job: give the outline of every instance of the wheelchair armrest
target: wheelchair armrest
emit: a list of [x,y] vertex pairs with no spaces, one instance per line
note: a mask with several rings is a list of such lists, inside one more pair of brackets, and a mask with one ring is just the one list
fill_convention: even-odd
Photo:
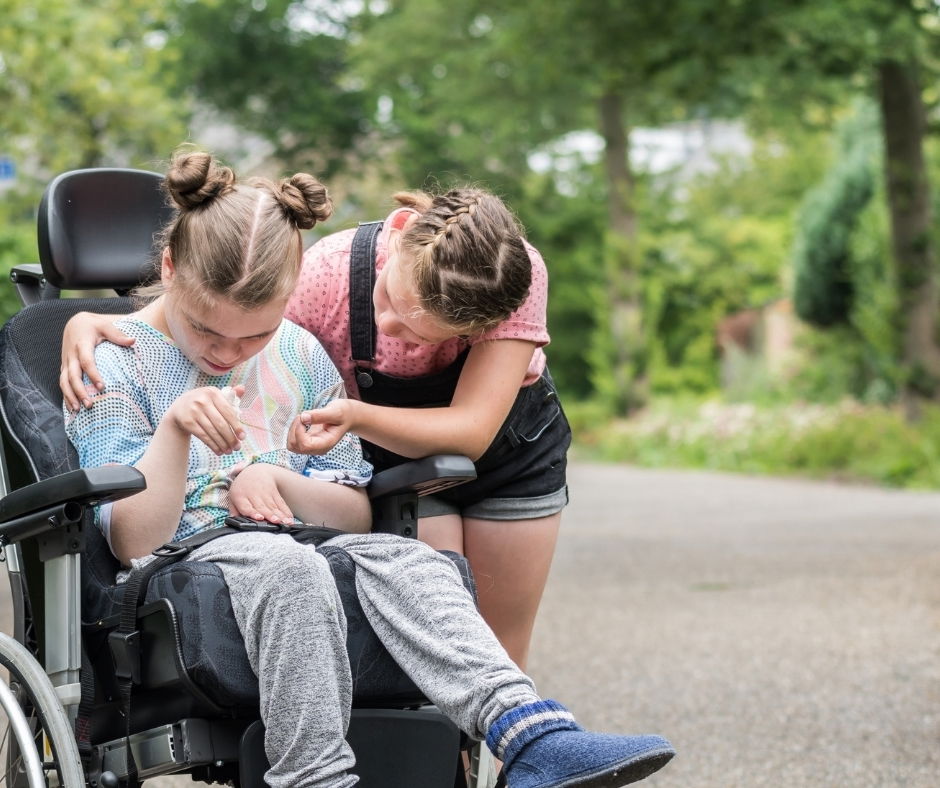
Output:
[[476,479],[476,470],[469,458],[459,455],[434,455],[386,469],[375,475],[367,488],[372,505],[373,531],[389,533],[414,538],[417,534],[417,497],[434,493]]
[[31,484],[13,491],[0,500],[0,541],[14,542],[69,522],[77,522],[81,517],[84,507],[120,499],[144,490],[146,486],[145,478],[136,468],[124,465],[111,465],[72,471]]
[[420,496],[431,494],[475,479],[476,471],[473,462],[463,455],[433,455],[389,468],[374,475],[367,489],[370,499],[374,500],[386,496],[412,492]]

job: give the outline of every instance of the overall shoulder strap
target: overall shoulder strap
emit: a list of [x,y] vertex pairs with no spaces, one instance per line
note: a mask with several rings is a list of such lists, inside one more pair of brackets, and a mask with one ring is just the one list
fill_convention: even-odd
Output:
[[376,333],[372,297],[376,277],[375,270],[375,258],[377,238],[383,227],[383,220],[360,224],[353,239],[350,258],[350,286],[349,293],[351,346],[352,358],[356,363],[364,363],[370,366],[375,359],[375,345]]

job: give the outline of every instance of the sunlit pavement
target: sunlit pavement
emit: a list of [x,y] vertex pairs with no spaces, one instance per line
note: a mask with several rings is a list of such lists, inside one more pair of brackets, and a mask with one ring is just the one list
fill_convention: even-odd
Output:
[[[542,694],[568,703],[586,726],[612,731],[663,733],[675,743],[680,755],[646,786],[936,786],[940,772],[940,494],[885,491],[869,488],[702,473],[666,472],[577,463],[570,472],[572,496],[536,632],[530,668]],[[188,777],[147,781],[154,788],[196,786]]]

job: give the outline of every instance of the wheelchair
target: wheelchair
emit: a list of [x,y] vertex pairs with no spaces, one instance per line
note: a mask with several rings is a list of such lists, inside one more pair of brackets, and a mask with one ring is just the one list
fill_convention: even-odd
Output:
[[[247,788],[262,788],[267,767],[256,679],[249,665],[220,570],[208,562],[167,561],[136,594],[114,580],[119,566],[92,520],[92,506],[138,493],[146,484],[141,474],[129,465],[82,469],[65,435],[58,382],[61,336],[65,322],[78,311],[131,312],[130,289],[153,276],[153,236],[171,215],[160,190],[161,175],[140,170],[94,169],[68,172],[53,179],[44,193],[38,216],[40,263],[15,266],[10,275],[24,307],[0,330],[0,559],[6,563],[12,603],[12,635],[0,634],[0,663],[8,678],[0,683],[0,783],[12,788],[137,786],[156,775],[189,774],[195,780]],[[354,678],[354,706],[347,738],[357,758],[356,773],[363,788],[489,788],[495,779],[486,748],[469,741],[419,691],[383,647],[363,617],[354,589],[354,566],[342,550],[320,545],[333,570],[348,622],[347,646]],[[461,456],[429,457],[377,474],[369,488],[375,529],[415,537],[417,497],[476,477],[472,462]],[[61,297],[61,290],[114,290],[105,297]],[[451,554],[471,592],[474,584],[464,558]],[[470,770],[465,772],[463,751],[469,751]]]

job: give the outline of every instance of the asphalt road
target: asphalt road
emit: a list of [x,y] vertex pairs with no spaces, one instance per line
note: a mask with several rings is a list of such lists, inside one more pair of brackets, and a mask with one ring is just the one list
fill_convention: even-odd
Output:
[[[716,474],[657,471],[578,463],[570,470],[572,497],[537,627],[530,669],[543,695],[565,701],[588,727],[619,732],[658,732],[670,738],[680,753],[671,764],[643,784],[656,787],[807,786],[937,786],[940,776],[940,495]],[[148,781],[153,788],[193,786],[188,777]]]

